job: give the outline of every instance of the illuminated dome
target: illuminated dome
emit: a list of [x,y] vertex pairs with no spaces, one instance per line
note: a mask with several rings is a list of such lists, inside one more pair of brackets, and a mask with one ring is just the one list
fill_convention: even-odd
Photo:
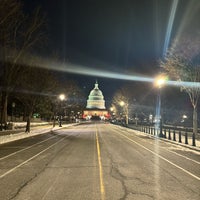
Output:
[[105,109],[105,102],[104,97],[101,90],[98,88],[98,84],[96,81],[95,86],[93,90],[92,89],[88,97],[87,104],[86,108],[89,109]]

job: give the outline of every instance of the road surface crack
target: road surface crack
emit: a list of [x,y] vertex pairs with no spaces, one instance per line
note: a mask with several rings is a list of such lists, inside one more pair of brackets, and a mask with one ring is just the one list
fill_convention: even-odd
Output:
[[[110,175],[117,180],[120,181],[121,185],[122,185],[122,189],[124,192],[124,194],[122,198],[119,199],[121,200],[125,200],[129,193],[129,191],[128,191],[124,181],[126,178],[123,174],[121,174],[119,170],[113,163],[113,161],[112,163],[111,171]],[[110,159],[112,160],[112,158]]]
[[[58,150],[52,157],[50,157],[48,161],[45,162],[47,163],[44,163],[42,168],[36,173],[25,182],[19,187],[15,194],[11,197],[10,198],[9,200],[11,200],[18,196],[22,189],[25,187],[38,176],[46,170],[51,162],[55,159],[60,152],[67,146],[69,145],[67,144],[65,145]],[[22,168],[24,167],[19,167]]]

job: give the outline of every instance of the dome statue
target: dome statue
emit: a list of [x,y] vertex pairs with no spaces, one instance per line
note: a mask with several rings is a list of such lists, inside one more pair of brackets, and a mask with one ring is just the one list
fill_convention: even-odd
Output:
[[105,109],[105,102],[104,97],[101,90],[98,87],[98,85],[97,81],[96,81],[94,89],[92,90],[91,91],[88,97],[87,104],[86,108],[89,109]]

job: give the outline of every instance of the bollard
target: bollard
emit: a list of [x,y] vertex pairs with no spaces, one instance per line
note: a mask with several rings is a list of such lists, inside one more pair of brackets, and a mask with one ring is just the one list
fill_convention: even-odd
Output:
[[196,146],[195,135],[194,131],[193,133],[192,138],[192,146]]
[[166,129],[164,129],[164,138],[166,138]]
[[174,129],[173,134],[173,141],[176,141],[176,133]]
[[161,128],[159,133],[159,137],[163,138],[164,137],[163,133],[163,129]]
[[171,133],[169,128],[168,139],[171,140]]
[[189,133],[185,132],[185,144],[188,144],[188,134]]
[[182,143],[181,131],[179,131],[179,142]]

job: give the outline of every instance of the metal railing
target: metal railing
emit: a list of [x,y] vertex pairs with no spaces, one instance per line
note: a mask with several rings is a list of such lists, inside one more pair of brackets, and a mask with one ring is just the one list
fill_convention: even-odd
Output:
[[156,137],[165,138],[169,140],[174,141],[185,144],[189,145],[189,139],[192,146],[196,146],[196,139],[195,134],[190,130],[192,129],[178,129],[175,127],[166,127],[164,126],[158,129],[157,130],[154,126],[146,125],[135,125],[129,124],[128,127],[129,128],[143,132],[147,134],[148,134],[152,135]]

